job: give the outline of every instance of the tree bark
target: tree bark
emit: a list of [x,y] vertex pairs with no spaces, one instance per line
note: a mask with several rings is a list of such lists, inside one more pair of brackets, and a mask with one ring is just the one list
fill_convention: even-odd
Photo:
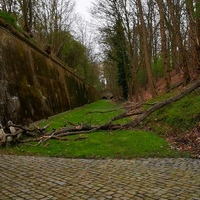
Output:
[[196,15],[197,21],[196,20],[197,26],[196,24],[197,31],[196,45],[197,59],[197,72],[199,79],[200,77],[200,0],[196,0],[196,9],[197,17]]
[[[50,125],[48,125],[41,129],[39,127],[35,127],[37,128],[32,130],[16,125],[13,124],[10,126],[18,128],[20,130],[17,130],[13,133],[8,134],[6,133],[4,137],[0,140],[0,144],[3,145],[7,144],[10,142],[14,142],[18,143],[23,142],[38,141],[38,145],[44,141],[51,139],[66,140],[64,139],[66,138],[62,139],[61,137],[72,135],[83,134],[87,134],[101,130],[118,130],[122,129],[133,128],[137,126],[141,122],[144,120],[151,114],[157,110],[165,106],[177,101],[181,99],[196,89],[200,87],[200,80],[198,80],[198,81],[178,94],[178,95],[171,97],[161,102],[153,104],[150,108],[144,111],[137,110],[135,111],[140,105],[136,105],[132,108],[125,112],[113,118],[108,122],[102,125],[98,126],[90,126],[82,124],[83,125],[77,125],[77,126],[69,122],[68,123],[73,125],[73,127],[69,128],[65,127],[59,130],[55,131],[51,133],[45,133],[45,129]],[[131,122],[124,125],[116,124],[111,123],[115,121],[126,117],[134,116],[132,115],[137,115],[138,117]],[[39,135],[39,137],[31,139],[24,140],[20,140],[21,136],[17,137],[20,135],[23,134],[27,136],[37,136]],[[36,132],[30,135],[29,135],[30,130],[31,132],[34,131]],[[8,138],[12,138],[12,140],[8,140]],[[81,138],[79,139],[83,139],[85,138]]]
[[164,8],[163,3],[163,1],[161,0],[157,0],[158,8],[159,6],[160,21],[160,25],[161,41],[161,48],[162,58],[164,69],[164,75],[166,84],[166,88],[167,90],[169,89],[171,85],[170,68],[168,64],[168,57],[166,41],[167,40],[166,37],[164,21],[165,15],[164,16],[163,6]]
[[[136,51],[135,42],[134,43],[135,38],[134,34],[136,34],[136,29],[139,27],[136,27],[134,18],[131,21],[127,8],[126,1],[123,1],[123,10],[125,17],[125,23],[127,38],[128,39],[126,43],[127,51],[129,56],[130,62],[130,64],[131,80],[128,79],[129,89],[129,99],[132,103],[133,101],[133,95],[135,96],[136,102],[139,101],[144,101],[144,98],[141,89],[141,87],[138,80],[136,62],[135,63],[136,58],[134,56],[134,51]],[[132,24],[134,20],[133,31],[131,27],[131,22]]]
[[139,15],[142,31],[143,44],[145,59],[145,64],[147,72],[148,80],[149,85],[152,97],[155,97],[157,95],[154,82],[152,73],[151,68],[151,63],[149,54],[148,49],[147,37],[145,25],[144,18],[143,10],[141,0],[138,0]]
[[167,4],[169,9],[170,14],[173,26],[173,34],[174,34],[176,39],[179,52],[180,58],[180,67],[182,68],[183,72],[184,80],[183,80],[185,84],[189,83],[190,79],[189,71],[188,66],[186,53],[182,42],[182,38],[179,25],[177,19],[177,18],[174,13],[174,8],[172,3],[171,0],[167,0]]
[[198,66],[197,55],[196,47],[197,37],[196,22],[194,16],[193,17],[194,10],[193,1],[187,0],[186,1],[186,8],[188,17],[189,31],[189,49],[190,47],[189,53],[190,51],[189,55],[191,59],[190,60],[190,64],[194,73],[198,70],[197,69],[196,67]]
[[135,127],[141,122],[149,116],[150,114],[163,107],[179,100],[199,87],[200,87],[200,81],[198,81],[190,87],[186,89],[177,95],[169,98],[161,102],[157,103],[150,108],[143,112],[142,115],[141,115],[134,120],[130,123],[126,124],[125,127],[130,127],[134,128]]

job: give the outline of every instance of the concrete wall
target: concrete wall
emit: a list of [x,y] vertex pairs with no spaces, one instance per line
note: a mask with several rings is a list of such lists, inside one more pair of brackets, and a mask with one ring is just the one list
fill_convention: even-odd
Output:
[[55,114],[69,110],[100,99],[100,95],[94,88],[87,84],[79,77],[72,73],[68,68],[64,66],[57,60],[40,49],[31,42],[23,35],[19,33],[14,29],[0,20],[0,122],[4,124],[7,120],[11,120],[15,123],[27,123],[49,117]]

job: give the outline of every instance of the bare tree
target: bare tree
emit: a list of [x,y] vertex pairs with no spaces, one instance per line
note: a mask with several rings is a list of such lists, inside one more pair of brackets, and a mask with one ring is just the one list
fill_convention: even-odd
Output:
[[[77,32],[75,33],[77,41],[79,41],[85,48],[85,50],[86,56],[82,66],[84,73],[84,77],[88,79],[90,83],[95,84],[96,81],[96,84],[98,79],[99,73],[99,55],[96,49],[97,40],[96,35],[96,34],[94,30],[91,25],[86,21],[80,17],[78,18],[77,19],[77,23],[76,28],[77,29],[73,30]],[[90,64],[88,65],[87,63],[89,62]]]
[[30,33],[32,29],[33,15],[33,8],[32,3],[33,3],[32,1],[34,0],[18,0],[19,5],[22,12],[23,22],[23,27],[26,32]]
[[197,13],[196,16],[196,27],[197,31],[196,44],[197,61],[197,69],[198,77],[200,77],[200,0],[195,0],[195,4],[196,12]]
[[144,20],[144,16],[143,11],[141,0],[138,0],[138,2],[139,16],[141,25],[142,33],[142,40],[144,52],[145,60],[145,64],[147,72],[149,86],[150,88],[151,94],[154,98],[157,95],[154,82],[152,73],[151,68],[151,62],[149,53],[148,48],[147,37],[146,28]]
[[16,4],[17,4],[17,1],[15,0],[1,0],[0,3],[0,10],[3,10],[1,11],[6,12],[10,14],[10,13],[14,12]]
[[35,28],[38,33],[39,31],[40,36],[40,40],[45,42],[52,46],[52,50],[57,54],[62,46],[66,36],[66,32],[70,30],[71,26],[74,21],[75,13],[74,15],[75,1],[73,0],[65,0],[67,1],[61,0],[53,0],[49,1],[45,0],[41,0],[38,3],[37,11],[38,15],[38,20],[37,27]]
[[171,85],[170,68],[169,64],[168,63],[169,58],[167,50],[167,40],[165,30],[165,18],[164,5],[162,0],[157,0],[158,8],[159,8],[160,20],[160,26],[161,42],[161,48],[162,58],[164,69],[164,74],[166,83],[166,87],[167,91],[169,89]]
[[[181,33],[180,26],[180,22],[177,20],[181,20],[180,19],[178,15],[175,15],[175,10],[179,8],[177,8],[175,9],[175,5],[171,0],[167,0],[167,3],[171,19],[172,23],[173,33],[175,40],[176,38],[178,50],[179,52],[180,62],[179,64],[183,71],[184,78],[183,79],[186,85],[190,80],[189,70],[188,67],[186,51],[183,44],[183,39]],[[177,3],[176,6],[178,6]]]

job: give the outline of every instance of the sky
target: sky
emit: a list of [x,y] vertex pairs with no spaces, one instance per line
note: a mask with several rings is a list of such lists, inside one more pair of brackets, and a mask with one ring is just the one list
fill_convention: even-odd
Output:
[[[92,8],[92,3],[96,1],[97,0],[75,0],[76,4],[75,12],[81,16],[84,21],[85,19],[86,23],[86,27],[85,31],[86,31],[85,35],[86,39],[88,36],[88,40],[89,44],[91,41],[91,37],[93,42],[89,45],[93,45],[93,51],[96,53],[100,52],[99,51],[99,46],[95,38],[93,38],[95,36],[96,38],[97,33],[96,35],[95,32],[94,27],[90,26],[90,23],[93,21],[91,16],[90,13],[90,8]],[[87,23],[88,21],[88,25]]]
[[82,18],[86,20],[86,21],[90,21],[91,17],[90,16],[89,9],[91,8],[92,4],[92,2],[95,0],[75,0],[76,2],[76,12],[80,14]]

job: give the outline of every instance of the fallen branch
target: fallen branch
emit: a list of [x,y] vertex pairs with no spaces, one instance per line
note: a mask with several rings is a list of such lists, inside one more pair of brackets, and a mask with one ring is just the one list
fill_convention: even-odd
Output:
[[[54,132],[54,136],[55,135],[59,137],[62,133],[67,133],[65,134],[70,133],[71,133],[72,136],[74,132],[75,135],[77,132],[79,133],[90,131],[90,130],[98,127],[94,126],[94,127],[87,125],[83,124],[77,125],[73,124],[75,125],[72,127],[68,127],[70,128],[65,127],[61,129]],[[45,136],[47,136],[51,133],[46,133]]]
[[[27,139],[26,142],[30,142],[37,141],[39,142],[35,145],[33,146],[37,146],[41,144],[41,143],[46,141],[50,139],[54,136],[54,132],[49,136],[42,136],[39,138],[33,139],[28,141]],[[22,140],[22,142],[23,142],[23,141]]]
[[[18,125],[12,123],[12,121],[8,121],[5,128],[1,127],[3,126],[1,125],[0,133],[1,131],[0,144],[3,146],[7,146],[12,143],[19,143],[23,141],[22,139],[23,135],[25,137],[31,136],[32,137],[44,134],[45,131],[48,126],[49,128],[49,125],[46,126],[41,129],[38,127],[35,128],[37,129],[31,129]],[[36,138],[30,140],[38,141],[38,139],[34,139]]]
[[107,123],[99,127],[99,129],[112,129],[112,122],[113,122],[120,119],[127,117],[134,116],[132,115],[141,114],[131,122],[121,126],[121,129],[126,129],[131,127],[132,128],[136,127],[139,123],[143,121],[151,114],[157,110],[165,106],[177,101],[181,99],[198,88],[200,87],[200,80],[199,80],[191,86],[181,92],[177,95],[169,98],[161,102],[153,104],[153,106],[148,109],[144,111],[134,113],[134,111],[131,115],[131,113],[127,114],[127,111],[122,114],[118,115],[113,118]]
[[200,81],[197,81],[197,82],[193,84],[193,85],[188,88],[184,90],[180,93],[177,95],[169,98],[161,102],[157,103],[142,113],[141,115],[131,122],[125,125],[124,124],[124,128],[130,127],[134,128],[135,127],[141,122],[145,119],[151,114],[157,110],[165,106],[177,101],[181,99],[187,95],[192,92],[199,87],[200,87]]
[[38,143],[34,145],[30,144],[28,144],[28,146],[32,146],[35,147],[40,145],[40,144],[45,142],[50,139],[54,139],[62,141],[77,141],[87,139],[87,137],[83,137],[81,136],[80,138],[80,136],[76,138],[72,139],[68,138],[64,138],[56,136],[52,136],[51,138],[46,138],[46,139],[39,137],[40,138],[28,139],[20,141],[20,143],[27,143],[34,142],[38,142]]
[[[81,134],[87,134],[101,130],[118,130],[122,129],[133,128],[137,126],[141,122],[147,118],[150,114],[163,107],[179,100],[187,95],[199,87],[200,87],[200,81],[198,81],[177,95],[169,98],[163,101],[158,103],[154,103],[150,108],[144,111],[138,110],[134,110],[139,108],[141,105],[136,105],[132,108],[119,115],[114,117],[108,122],[102,125],[98,126],[90,126],[85,124],[81,124],[77,125],[68,121],[67,123],[74,126],[70,127],[64,127],[59,130],[55,130],[50,133],[46,132],[46,128],[50,125],[44,126],[46,127],[41,128],[35,125],[35,129],[31,129],[10,123],[12,124],[8,126],[10,129],[10,133],[5,133],[1,125],[0,128],[0,143],[3,145],[14,141],[18,143],[39,142],[33,146],[37,146],[44,142],[48,141],[49,139],[66,140],[73,140],[65,137],[67,136]],[[115,121],[127,117],[134,116],[138,116],[132,121],[124,125],[116,124],[111,124]],[[38,136],[40,137],[29,139],[21,139],[21,135],[26,137],[29,136]],[[77,140],[82,139],[86,139],[78,136]],[[15,130],[12,128],[17,128]]]
[[[145,104],[140,103],[138,104],[137,104],[129,106],[122,106],[118,108],[104,111],[91,111],[86,113],[86,114],[90,114],[97,113],[103,114],[111,112],[114,112],[119,110],[126,109],[125,114],[126,112],[130,112],[131,111],[139,108],[143,105]],[[128,108],[128,111],[127,110]]]

